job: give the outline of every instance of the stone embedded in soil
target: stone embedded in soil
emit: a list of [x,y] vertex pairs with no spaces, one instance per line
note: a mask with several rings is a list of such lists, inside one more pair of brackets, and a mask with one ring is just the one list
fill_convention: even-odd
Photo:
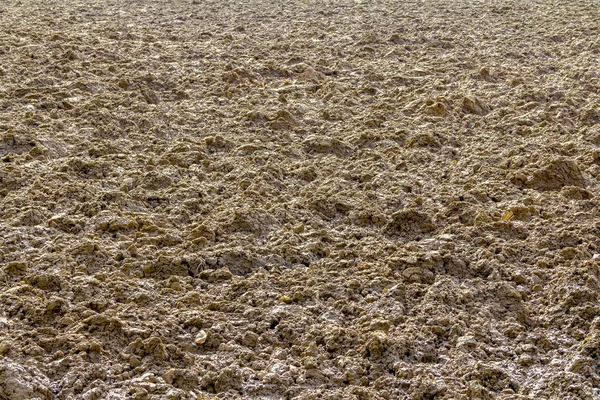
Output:
[[205,330],[200,330],[196,335],[195,339],[194,340],[196,344],[201,345],[205,343],[208,337],[208,335]]

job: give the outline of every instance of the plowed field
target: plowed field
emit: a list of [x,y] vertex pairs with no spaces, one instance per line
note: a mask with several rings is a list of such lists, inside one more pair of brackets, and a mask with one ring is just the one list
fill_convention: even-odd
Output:
[[383,1],[47,0],[3,0],[0,4],[0,399],[403,399],[418,400],[523,399],[600,400],[600,6],[597,1]]

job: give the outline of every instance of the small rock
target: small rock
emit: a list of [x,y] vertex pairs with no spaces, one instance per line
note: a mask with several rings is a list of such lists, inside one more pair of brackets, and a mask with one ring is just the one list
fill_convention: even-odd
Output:
[[197,345],[201,345],[205,343],[207,339],[208,336],[206,331],[202,330],[200,330],[197,334],[194,340]]
[[290,296],[284,295],[279,298],[280,301],[285,303],[288,304],[292,302],[292,298],[288,297]]
[[0,343],[0,355],[5,355],[9,351],[11,347],[11,343],[9,341],[5,340],[1,342]]

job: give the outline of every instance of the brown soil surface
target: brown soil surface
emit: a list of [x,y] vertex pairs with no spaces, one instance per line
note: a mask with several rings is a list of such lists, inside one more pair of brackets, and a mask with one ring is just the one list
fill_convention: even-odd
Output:
[[98,0],[2,0],[0,8],[0,399],[590,399],[600,399],[600,9],[597,1],[439,1]]

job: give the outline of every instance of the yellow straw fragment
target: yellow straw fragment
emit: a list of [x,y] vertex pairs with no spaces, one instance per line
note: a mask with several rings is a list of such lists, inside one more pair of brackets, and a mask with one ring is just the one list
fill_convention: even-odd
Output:
[[507,221],[511,220],[514,216],[514,213],[511,211],[506,211],[502,217],[501,220],[503,221]]

